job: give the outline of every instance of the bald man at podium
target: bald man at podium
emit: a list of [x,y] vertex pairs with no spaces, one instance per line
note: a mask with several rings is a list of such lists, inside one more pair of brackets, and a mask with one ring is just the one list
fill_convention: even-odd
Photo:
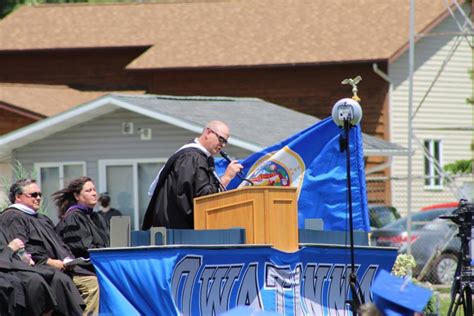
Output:
[[228,126],[220,121],[210,121],[204,128],[200,136],[182,147],[170,157],[165,165],[160,171],[150,187],[150,192],[153,192],[145,214],[142,230],[146,230],[155,226],[170,228],[189,229],[194,229],[193,198],[223,191],[229,183],[243,167],[236,159],[229,164],[223,176],[219,177],[215,170],[213,156],[219,153],[226,145],[230,134]]

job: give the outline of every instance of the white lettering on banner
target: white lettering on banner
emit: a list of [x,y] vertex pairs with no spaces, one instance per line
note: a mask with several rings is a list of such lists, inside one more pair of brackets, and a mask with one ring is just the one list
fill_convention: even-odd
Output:
[[[191,315],[192,291],[193,291],[196,278],[198,270],[201,266],[202,258],[201,256],[185,256],[177,265],[174,271],[172,279],[172,291],[174,300],[176,305],[184,315]],[[184,283],[182,287],[180,283]],[[178,289],[182,289],[181,291]]]
[[[350,309],[346,302],[349,298],[349,283],[350,265],[321,263],[296,264],[294,270],[287,266],[278,266],[271,262],[265,262],[263,280],[259,279],[258,270],[259,262],[203,265],[201,256],[187,256],[179,261],[174,270],[171,284],[174,300],[177,307],[182,315],[193,315],[198,313],[192,304],[198,304],[199,315],[217,315],[226,311],[237,305],[246,305],[265,310],[265,298],[272,297],[266,304],[274,303],[274,307],[267,306],[267,310],[273,310],[280,314],[299,315],[345,315],[350,314]],[[367,301],[369,301],[370,285],[379,266],[371,265],[364,272],[362,277],[359,281],[360,287]],[[361,268],[357,264],[356,272]]]
[[250,263],[247,269],[244,274],[238,293],[237,305],[247,305],[259,309],[263,308],[262,300],[260,294],[257,273],[258,263]]
[[296,269],[292,270],[288,267],[277,267],[272,264],[267,263],[266,266],[265,289],[275,289],[276,301],[275,299],[276,304],[275,309],[276,312],[282,314],[285,312],[285,291],[292,292],[290,297],[293,297],[293,305],[294,315],[300,315],[302,314],[300,302],[301,272],[301,264],[297,265]]
[[323,293],[322,291],[323,285],[327,278],[328,273],[332,266],[332,264],[308,264],[305,271],[303,278],[304,285],[302,293],[302,303],[305,310],[309,315],[323,315],[324,307],[322,302],[323,298]]
[[378,265],[370,265],[365,271],[359,282],[360,288],[364,297],[366,302],[371,301],[371,295],[370,288],[373,280],[378,269]]
[[329,302],[328,307],[331,315],[344,315],[344,309],[349,310],[349,306],[345,305],[345,302],[348,298],[347,294],[349,287],[349,280],[350,268],[346,269],[346,265],[334,265],[329,281],[328,302]]
[[201,315],[218,315],[230,309],[229,308],[230,293],[234,284],[238,277],[243,265],[238,266],[218,266],[214,267],[210,266],[205,266],[199,281],[201,285],[200,301]]

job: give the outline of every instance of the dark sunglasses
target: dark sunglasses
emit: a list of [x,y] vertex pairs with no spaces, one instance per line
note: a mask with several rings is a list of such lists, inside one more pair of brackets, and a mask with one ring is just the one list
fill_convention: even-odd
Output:
[[40,192],[33,192],[28,194],[26,193],[21,193],[24,195],[31,198],[39,198],[37,197],[41,198],[42,197],[42,193]]
[[220,135],[216,132],[213,130],[209,128],[207,129],[217,136],[219,143],[223,144],[221,145],[226,145],[228,141],[224,137]]

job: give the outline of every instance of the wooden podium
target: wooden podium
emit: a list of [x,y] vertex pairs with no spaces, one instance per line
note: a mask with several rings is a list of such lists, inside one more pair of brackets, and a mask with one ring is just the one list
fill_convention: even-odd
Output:
[[205,196],[194,199],[194,226],[196,230],[205,229],[223,229],[237,227],[246,228],[246,244],[270,244],[282,251],[292,252],[298,249],[297,195],[297,189],[292,187],[254,186],[250,186],[242,188]]

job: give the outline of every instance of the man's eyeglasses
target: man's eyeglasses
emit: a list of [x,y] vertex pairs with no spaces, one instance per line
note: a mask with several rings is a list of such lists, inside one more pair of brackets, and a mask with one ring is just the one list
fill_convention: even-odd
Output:
[[42,197],[42,193],[40,192],[34,192],[30,193],[21,193],[24,195],[30,198],[39,198],[37,197],[41,198]]
[[216,132],[213,130],[209,128],[207,129],[217,136],[219,143],[223,144],[221,145],[226,145],[228,141],[227,140],[227,139],[220,135]]

